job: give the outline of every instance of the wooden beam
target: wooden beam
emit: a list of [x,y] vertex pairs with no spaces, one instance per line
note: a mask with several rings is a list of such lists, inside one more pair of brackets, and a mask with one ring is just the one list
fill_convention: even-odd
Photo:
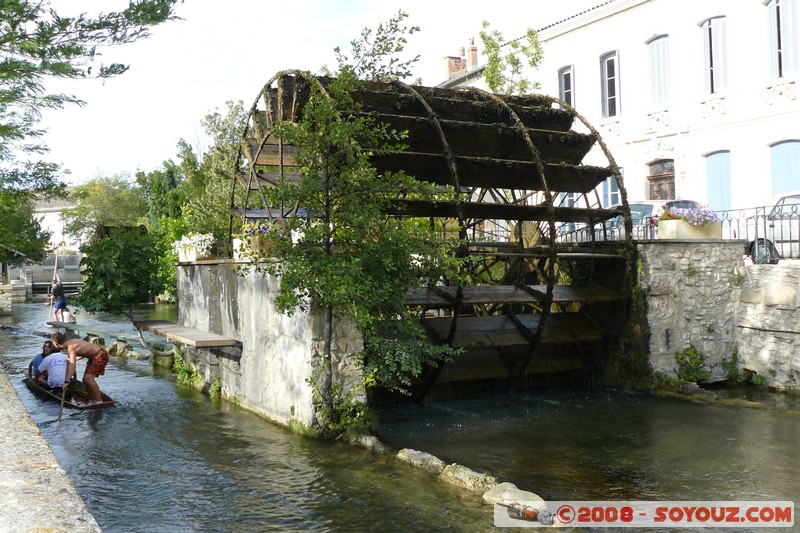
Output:
[[239,340],[227,338],[223,336],[176,324],[172,322],[159,320],[134,322],[134,324],[138,329],[151,332],[173,341],[196,347],[214,347],[235,346],[241,344]]

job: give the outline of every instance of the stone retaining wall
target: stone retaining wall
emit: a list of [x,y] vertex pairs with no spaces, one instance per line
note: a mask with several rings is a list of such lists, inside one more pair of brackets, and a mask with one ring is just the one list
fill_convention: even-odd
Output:
[[751,265],[747,267],[741,291],[738,324],[736,339],[739,361],[742,368],[755,372],[765,384],[778,389],[800,389],[800,290],[800,262],[782,261],[777,265]]
[[640,265],[639,280],[646,302],[646,319],[649,332],[649,361],[653,370],[677,377],[675,354],[693,346],[704,356],[706,366],[711,372],[710,382],[725,379],[731,370],[756,372],[756,381],[774,388],[800,390],[800,262],[782,261],[776,265],[753,265],[744,261],[740,241],[651,241],[638,243]]
[[649,357],[652,369],[677,378],[676,352],[681,352],[692,346],[707,356],[706,363],[712,372],[711,381],[724,379],[728,372],[722,367],[723,360],[730,360],[735,352],[738,304],[745,267],[742,254],[742,244],[735,241],[659,241],[639,242],[638,249],[640,263],[639,280],[646,302],[649,331]]
[[13,292],[11,286],[12,285],[0,285],[0,315],[10,315],[12,311],[12,296]]
[[[271,276],[254,272],[239,272],[246,264],[231,260],[178,265],[178,324],[240,340],[242,346],[235,348],[186,349],[185,355],[199,369],[207,384],[212,384],[218,378],[223,395],[279,424],[312,426],[316,418],[312,388],[307,379],[312,377],[319,378],[326,330],[323,309],[313,310],[309,313],[297,310],[291,317],[279,312],[274,304],[280,282]],[[362,336],[352,324],[335,320],[332,351],[334,382],[339,383],[347,390],[361,382],[360,366],[354,355],[362,350]],[[365,401],[365,395],[357,390],[357,397]]]

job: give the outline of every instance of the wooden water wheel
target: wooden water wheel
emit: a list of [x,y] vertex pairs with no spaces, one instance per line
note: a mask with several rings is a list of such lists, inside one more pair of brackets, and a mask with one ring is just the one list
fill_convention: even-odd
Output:
[[[390,213],[396,216],[426,218],[445,227],[458,227],[464,244],[459,253],[467,254],[480,284],[469,286],[431,286],[415,288],[408,294],[408,305],[417,311],[432,341],[465,350],[456,362],[429,372],[419,390],[423,395],[437,382],[509,378],[518,383],[532,373],[564,371],[592,366],[590,345],[614,340],[616,326],[626,311],[631,279],[632,249],[630,219],[622,176],[596,130],[567,104],[546,96],[500,96],[473,88],[444,89],[393,83],[363,82],[352,95],[361,108],[356,111],[408,133],[406,151],[372,157],[371,162],[379,172],[402,170],[420,180],[454,187],[458,199],[445,202],[397,198]],[[279,121],[300,121],[312,82],[326,87],[332,80],[297,71],[286,71],[269,80],[254,103],[240,147],[248,170],[236,178],[248,193],[245,204],[233,207],[245,219],[288,215],[272,206],[264,211],[248,207],[254,197],[266,206],[263,190],[283,179],[297,179],[293,147],[282,143],[271,131]],[[602,208],[597,189],[610,177],[620,192],[622,207]],[[620,216],[624,217],[627,237],[617,241],[606,240],[605,221]],[[586,165],[582,162],[593,148],[605,157],[607,166]]]

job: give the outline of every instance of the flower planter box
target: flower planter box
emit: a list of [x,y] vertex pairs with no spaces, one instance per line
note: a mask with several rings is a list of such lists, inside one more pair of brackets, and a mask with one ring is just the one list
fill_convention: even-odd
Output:
[[697,240],[710,240],[721,239],[722,227],[721,222],[706,222],[699,226],[693,225],[683,220],[672,219],[674,220],[660,220],[658,223],[658,239]]
[[269,255],[272,250],[272,242],[267,238],[256,235],[249,237],[249,245],[251,250],[255,253],[262,255]]
[[178,249],[178,256],[179,262],[195,262],[199,260],[209,259],[213,258],[213,254],[209,253],[205,254],[201,253],[196,247],[192,246],[183,246]]

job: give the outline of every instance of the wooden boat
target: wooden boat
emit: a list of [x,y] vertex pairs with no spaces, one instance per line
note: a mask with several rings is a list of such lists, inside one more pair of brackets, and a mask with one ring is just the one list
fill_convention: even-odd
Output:
[[[114,406],[116,402],[106,394],[101,391],[102,399],[102,403],[93,404],[89,404],[88,394],[88,390],[85,384],[79,380],[75,380],[66,397],[64,405],[82,410],[92,410],[108,408]],[[62,398],[62,389],[59,388],[55,389],[42,385],[34,380],[34,376],[30,375],[29,371],[25,371],[25,382],[29,389],[43,397],[54,400],[60,403]]]

